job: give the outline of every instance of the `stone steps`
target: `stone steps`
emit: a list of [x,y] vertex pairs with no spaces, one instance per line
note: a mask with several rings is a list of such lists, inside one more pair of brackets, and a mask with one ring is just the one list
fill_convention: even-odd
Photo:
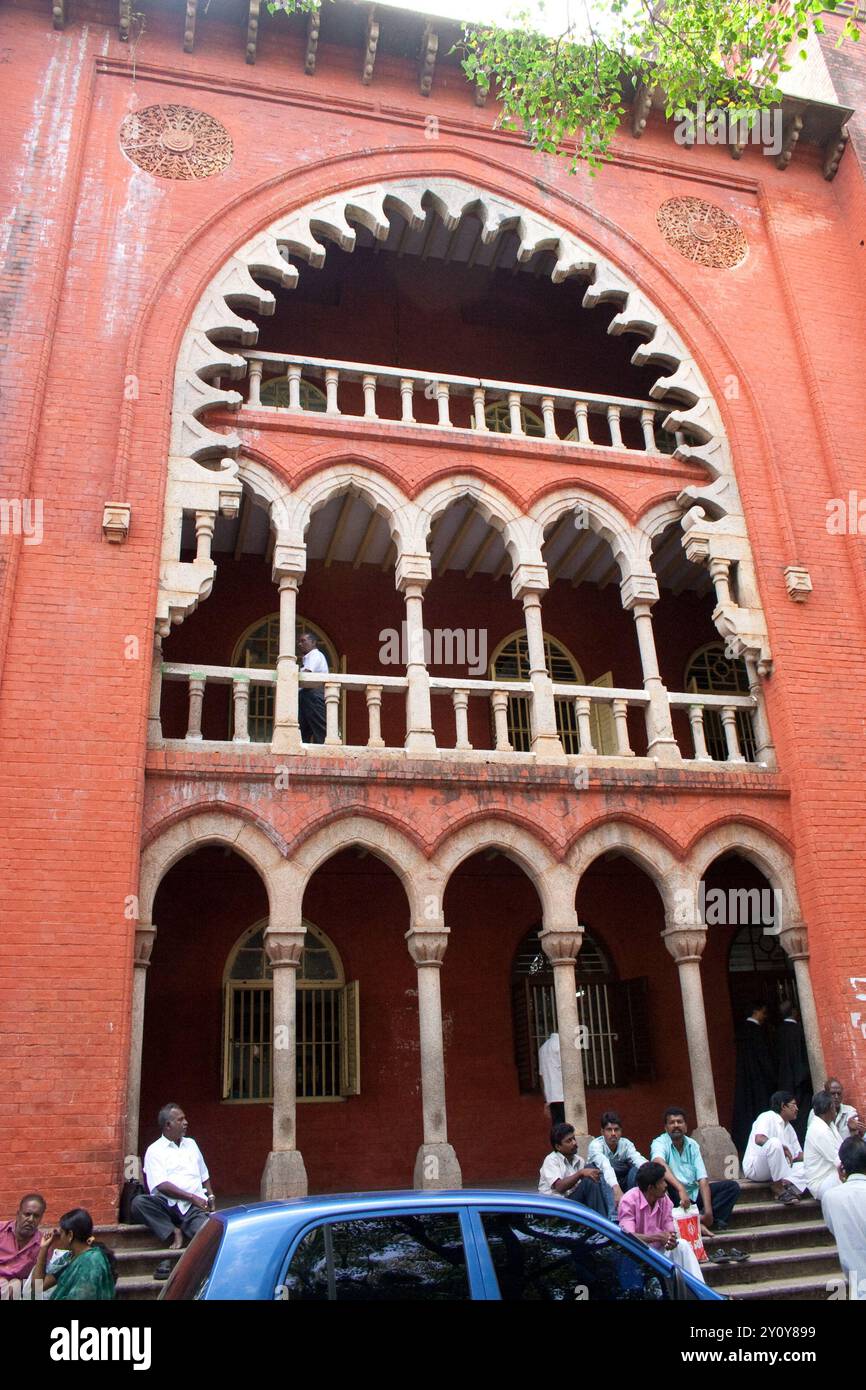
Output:
[[154,1271],[163,1260],[170,1259],[174,1262],[180,1257],[181,1251],[171,1252],[162,1247],[155,1247],[153,1234],[143,1225],[115,1225],[96,1226],[93,1233],[97,1239],[112,1249],[118,1266],[118,1276],[116,1294],[119,1301],[137,1301],[157,1299],[165,1281],[158,1281],[153,1278]]
[[742,1196],[734,1210],[728,1231],[704,1241],[710,1250],[737,1247],[750,1255],[748,1262],[716,1264],[710,1261],[702,1266],[706,1282],[717,1291],[738,1300],[806,1300],[827,1299],[843,1277],[832,1236],[824,1223],[819,1203],[811,1199],[785,1206],[774,1200],[769,1184],[755,1184],[743,1181]]

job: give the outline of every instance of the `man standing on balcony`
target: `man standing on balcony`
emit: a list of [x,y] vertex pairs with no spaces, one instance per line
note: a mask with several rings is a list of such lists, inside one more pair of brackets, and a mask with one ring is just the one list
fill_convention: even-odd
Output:
[[[311,687],[301,687],[299,694],[299,723],[302,742],[309,744],[324,744],[326,733],[326,708],[323,688],[319,685]],[[317,674],[327,674],[329,669],[326,657],[319,648],[316,634],[306,631],[299,636],[298,647],[302,657],[301,671]]]

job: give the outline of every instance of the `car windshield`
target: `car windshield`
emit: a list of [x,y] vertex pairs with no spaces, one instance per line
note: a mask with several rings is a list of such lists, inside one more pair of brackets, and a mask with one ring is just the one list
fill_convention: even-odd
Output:
[[211,1218],[199,1231],[175,1267],[160,1299],[171,1301],[178,1300],[190,1301],[204,1298],[216,1255],[225,1229],[221,1221]]

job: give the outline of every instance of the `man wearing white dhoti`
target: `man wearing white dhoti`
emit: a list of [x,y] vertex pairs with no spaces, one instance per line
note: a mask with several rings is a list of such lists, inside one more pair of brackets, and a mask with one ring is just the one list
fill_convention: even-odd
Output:
[[809,1190],[816,1199],[822,1200],[828,1191],[841,1182],[837,1170],[839,1149],[842,1141],[834,1124],[835,1108],[833,1097],[828,1091],[820,1091],[813,1098],[812,1108],[816,1119],[808,1129],[804,1149],[804,1170]]
[[770,1098],[771,1109],[760,1114],[753,1124],[743,1159],[743,1173],[749,1180],[759,1182],[770,1181],[777,1200],[786,1204],[794,1203],[807,1186],[803,1163],[803,1154],[793,1125],[798,1113],[798,1103],[792,1091],[777,1091]]
[[839,1186],[828,1189],[822,1203],[824,1218],[836,1240],[840,1262],[849,1280],[850,1299],[866,1299],[866,1142],[855,1136],[842,1141],[838,1158],[843,1180]]

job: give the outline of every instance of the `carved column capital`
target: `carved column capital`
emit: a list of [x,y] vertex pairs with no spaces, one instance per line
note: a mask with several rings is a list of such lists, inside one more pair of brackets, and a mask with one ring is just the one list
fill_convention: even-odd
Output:
[[793,960],[805,960],[809,958],[808,932],[805,922],[799,921],[783,929],[779,935],[780,942],[787,955]]
[[688,961],[700,961],[705,947],[707,933],[705,927],[694,925],[685,926],[675,925],[667,927],[662,933],[662,937],[668,950],[678,965]]
[[272,566],[272,579],[275,584],[282,585],[283,581],[290,581],[296,589],[304,578],[306,567],[306,552],[304,547],[279,543],[275,545]]
[[153,924],[139,923],[136,927],[134,945],[134,967],[144,970],[149,966],[152,949],[157,929]]
[[431,560],[429,554],[414,554],[403,552],[398,555],[395,570],[395,583],[398,590],[404,593],[411,588],[417,588],[423,593],[430,581],[432,576]]
[[541,933],[539,939],[545,953],[553,966],[561,964],[574,964],[581,950],[584,928],[579,925],[563,929],[549,928]]
[[405,935],[410,954],[417,967],[428,966],[442,967],[450,929],[443,927],[434,930],[426,929],[410,929]]
[[649,607],[655,604],[659,598],[659,591],[658,582],[654,573],[643,574],[637,573],[631,573],[622,580],[620,587],[622,605],[625,610],[634,610],[642,606]]
[[304,931],[294,932],[267,929],[264,936],[264,945],[269,963],[273,969],[287,966],[296,969],[301,965],[306,935]]

